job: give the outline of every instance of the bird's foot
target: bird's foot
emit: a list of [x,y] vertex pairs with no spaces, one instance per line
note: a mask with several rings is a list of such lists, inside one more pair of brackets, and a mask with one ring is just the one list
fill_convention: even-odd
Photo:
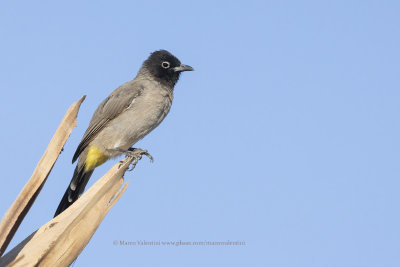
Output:
[[123,152],[127,157],[133,158],[133,161],[131,166],[128,171],[132,171],[135,167],[139,160],[141,160],[141,159],[143,155],[147,156],[150,160],[152,162],[154,161],[153,157],[149,154],[147,150],[145,150],[138,148],[129,148],[128,150]]

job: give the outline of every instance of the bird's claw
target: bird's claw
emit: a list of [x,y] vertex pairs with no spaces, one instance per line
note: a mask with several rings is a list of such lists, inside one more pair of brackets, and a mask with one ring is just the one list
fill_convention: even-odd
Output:
[[150,160],[152,163],[154,160],[154,158],[149,154],[147,150],[145,150],[138,148],[132,148],[128,149],[129,150],[124,153],[128,157],[133,158],[133,161],[130,168],[129,167],[129,171],[132,171],[135,167],[139,160],[141,160],[141,159],[143,155],[147,156]]
[[[120,149],[114,149],[117,150],[119,152],[123,153],[126,157],[130,158],[134,158],[132,164],[130,169],[129,167],[129,171],[132,171],[135,167],[138,162],[142,157],[143,155],[147,156],[150,160],[152,162],[154,162],[154,158],[149,154],[147,150],[145,150],[138,148],[130,148],[126,151],[124,151]],[[120,163],[119,167],[121,167],[124,162],[124,160],[121,160]]]

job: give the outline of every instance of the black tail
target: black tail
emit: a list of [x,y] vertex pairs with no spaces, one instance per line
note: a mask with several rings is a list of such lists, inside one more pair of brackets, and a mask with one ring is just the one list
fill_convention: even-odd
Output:
[[65,210],[75,202],[80,196],[83,192],[93,172],[93,170],[87,171],[85,173],[85,166],[79,166],[79,164],[77,164],[71,181],[55,213],[54,217],[55,217]]

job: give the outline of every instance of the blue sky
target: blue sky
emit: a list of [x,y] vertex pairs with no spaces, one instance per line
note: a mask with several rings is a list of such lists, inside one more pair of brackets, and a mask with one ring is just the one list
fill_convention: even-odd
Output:
[[[193,66],[197,71],[183,74],[175,90],[175,99],[170,113],[161,125],[136,145],[150,151],[155,158],[153,165],[146,158],[126,177],[131,183],[121,199],[112,209],[74,266],[305,266],[363,266],[400,266],[399,196],[400,154],[399,129],[400,1],[166,1],[68,1],[60,2],[4,1],[0,2],[0,86],[3,100],[0,106],[2,186],[0,213],[4,214],[30,176],[69,105],[84,95],[88,95],[79,113],[78,123],[39,197],[12,242],[13,246],[50,219],[72,175],[71,158],[97,105],[116,87],[134,77],[142,62],[152,51],[163,48],[172,52],[184,63]],[[246,246],[114,246],[113,241],[243,241]],[[92,177],[92,183],[118,160],[113,160],[98,168]]]

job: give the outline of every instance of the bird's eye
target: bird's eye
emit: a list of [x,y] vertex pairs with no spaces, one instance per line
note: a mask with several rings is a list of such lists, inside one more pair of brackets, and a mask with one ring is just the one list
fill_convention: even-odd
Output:
[[166,61],[162,62],[161,66],[165,69],[168,69],[170,67],[170,63]]

